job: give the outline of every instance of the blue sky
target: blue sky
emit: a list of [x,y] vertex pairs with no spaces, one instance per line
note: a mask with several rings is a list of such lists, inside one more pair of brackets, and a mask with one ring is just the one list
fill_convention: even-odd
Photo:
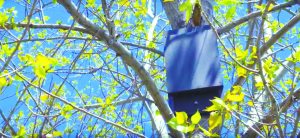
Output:
[[[80,84],[75,87],[80,90],[87,92],[85,93],[90,97],[99,96],[101,93],[93,93],[94,90],[101,90],[102,95],[107,96],[109,89],[100,89],[100,84],[90,81],[95,77],[91,75],[72,75],[69,79],[70,81],[75,80]],[[16,92],[18,91],[17,87],[22,87],[22,83],[15,83],[10,86],[4,89],[0,97],[0,109],[5,113],[3,114],[8,115],[13,106],[16,101]],[[72,22],[69,17],[70,17],[62,7],[58,5],[54,5],[53,7],[45,9],[43,13],[51,18],[45,23],[50,24],[55,24],[57,20],[61,20],[63,24],[68,24],[69,26]],[[25,12],[22,6],[18,2],[12,1],[6,1],[3,8],[15,7],[18,12],[15,18],[16,21],[21,21],[24,17]],[[279,14],[275,13],[273,15],[278,18],[284,23],[288,22],[292,16],[284,11]],[[148,119],[143,120],[144,124],[145,131],[144,132],[147,137],[152,133],[150,120],[148,115],[146,115],[146,119],[148,116]],[[50,80],[62,80],[56,75],[48,75],[47,78],[48,81],[46,83],[45,88],[50,88]],[[133,108],[140,109],[142,115],[146,110],[139,104],[134,104],[132,105],[126,105],[125,108]],[[45,47],[54,47],[53,43],[43,43],[44,48],[39,48],[33,52],[44,52]],[[231,81],[224,80],[224,88],[223,93],[230,89],[232,85]],[[74,52],[79,51],[70,48],[68,52],[63,54],[67,57],[73,58],[77,55],[74,53],[72,54],[72,50]],[[276,56],[283,59],[290,54],[290,50],[286,50],[280,53]],[[33,43],[29,42],[23,44],[24,49],[27,49],[27,52],[31,52]],[[103,78],[107,78],[109,84],[112,79],[109,73],[98,72],[103,74]],[[28,113],[27,107],[22,103],[18,110],[24,110],[25,114]],[[297,37],[289,39],[289,43],[298,43],[299,47],[299,41]],[[65,97],[73,102],[75,93],[71,93]],[[238,9],[241,10],[236,12],[241,15],[245,15],[246,10]],[[78,63],[83,66],[89,66],[94,64],[92,62],[88,63]],[[63,129],[70,124],[66,123],[60,126],[59,129]],[[159,50],[163,51],[164,44],[159,44],[158,47]],[[65,89],[72,91],[72,86],[66,85]],[[47,30],[49,34],[56,33],[56,30]],[[293,11],[297,10],[297,5],[290,9]],[[299,22],[296,26],[298,34],[299,32]],[[165,22],[161,21],[159,25],[163,26]],[[119,85],[115,90],[122,90]],[[242,40],[246,40],[245,38],[239,37],[238,39]],[[133,50],[133,54],[137,56],[137,52]],[[161,6],[158,6],[158,11],[161,11]],[[161,60],[157,63],[163,64],[163,60]],[[245,27],[240,30],[247,30],[247,27]],[[243,46],[246,41],[241,41]],[[125,97],[130,95],[130,93],[123,96]],[[28,71],[31,71],[31,68],[27,68]],[[132,87],[129,91],[134,91]],[[123,107],[118,107],[119,111]],[[107,55],[103,54],[104,59]],[[33,74],[28,73],[29,77]],[[89,85],[90,89],[85,87]],[[159,1],[156,5],[160,5]],[[166,30],[171,28],[168,26]],[[226,132],[226,128],[222,131]],[[228,75],[233,75],[232,72]],[[37,93],[41,91],[36,90]],[[75,121],[70,123],[77,123]],[[32,18],[38,17],[37,15]],[[47,1],[51,3],[51,0]],[[74,42],[73,45],[77,45]],[[125,72],[123,69],[121,72]],[[143,87],[142,90],[146,90]],[[65,76],[66,74],[61,75]],[[14,62],[18,62],[17,60]]]

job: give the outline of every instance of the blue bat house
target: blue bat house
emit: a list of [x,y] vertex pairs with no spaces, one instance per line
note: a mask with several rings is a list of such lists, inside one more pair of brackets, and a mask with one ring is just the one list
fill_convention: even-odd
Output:
[[166,43],[164,50],[165,59],[168,95],[169,99],[169,104],[173,112],[178,111],[176,112],[183,111],[190,115],[194,114],[198,109],[202,115],[209,114],[203,111],[206,107],[211,105],[211,102],[209,101],[215,97],[220,97],[223,89],[221,72],[220,71],[220,64],[217,43],[216,35],[209,25],[203,25],[205,26],[189,27],[183,28],[176,30],[172,30],[168,31]]

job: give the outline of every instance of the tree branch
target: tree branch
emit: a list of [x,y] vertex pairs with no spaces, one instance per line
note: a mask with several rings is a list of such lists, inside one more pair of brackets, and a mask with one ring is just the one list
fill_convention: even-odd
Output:
[[[60,37],[44,38],[28,39],[24,39],[19,41],[22,42],[28,42],[39,41],[52,40],[63,39],[67,39],[84,40],[91,40],[98,41],[98,39],[94,39],[86,37],[66,37],[62,36]],[[134,47],[150,51],[151,52],[155,53],[161,56],[164,56],[164,53],[161,51],[154,48],[150,48],[145,46],[132,43],[124,41],[122,41],[121,44],[126,45],[132,47]],[[17,41],[10,41],[12,42],[2,43],[3,44],[11,44],[19,42]],[[82,28],[81,29],[84,29],[81,31],[78,32],[88,33],[89,34],[88,32],[84,32],[82,31],[84,30],[85,31],[87,30]],[[58,25],[54,25],[52,26],[59,27],[59,25]],[[71,28],[69,25],[69,29]],[[66,28],[68,27],[66,26],[65,26]],[[79,29],[78,27],[77,29]]]
[[[68,25],[56,24],[28,24],[28,25],[23,23],[19,23],[15,25],[17,26],[15,27],[20,27],[25,28],[27,27],[35,29],[54,29],[69,30],[71,28],[71,30],[91,34],[91,31],[88,30],[84,28],[80,27],[72,27],[72,28]],[[0,29],[13,29],[13,25],[8,23],[6,23],[4,27],[2,26],[0,26]]]
[[291,28],[297,23],[299,22],[300,18],[300,13],[299,13],[291,19],[288,23],[274,34],[260,49],[261,53],[260,51],[260,55],[264,55],[262,54],[265,53],[279,38],[283,35]]
[[[165,11],[170,23],[172,27],[172,29],[177,29],[185,26],[185,21],[184,14],[181,12],[180,12],[178,8],[179,4],[178,0],[174,0],[174,2],[163,2],[163,0],[161,0],[164,10]],[[225,33],[229,31],[237,26],[242,24],[246,22],[251,19],[258,17],[262,15],[262,12],[260,11],[256,11],[249,14],[222,27],[218,29],[218,33],[221,34]],[[274,6],[269,12],[270,13],[275,11],[280,10],[284,8],[292,6],[296,4],[295,0],[290,0],[288,2]]]
[[18,73],[15,73],[30,85],[40,90],[54,98],[59,100],[68,105],[69,105],[75,109],[81,112],[96,118],[114,126],[127,132],[129,132],[136,135],[140,137],[145,137],[145,136],[134,131],[123,126],[106,119],[99,116],[90,112],[89,112],[86,110],[77,106],[58,96],[47,91],[40,87],[33,84],[24,77]]
[[16,135],[16,133],[12,126],[10,125],[9,120],[8,121],[0,108],[0,114],[2,118],[11,131],[12,136],[13,135]]
[[[272,36],[260,49],[262,49],[258,51],[260,51],[260,55],[263,55],[275,42],[296,24],[300,19],[300,14],[297,15],[293,18],[283,27],[279,30],[273,35]],[[238,77],[233,86],[242,84],[245,80],[245,78],[243,77]],[[258,59],[256,59],[254,64],[251,65],[250,68],[253,66],[254,66]]]
[[180,12],[178,8],[179,6],[179,0],[175,0],[172,2],[162,2],[165,0],[161,0],[161,2],[163,6],[165,12],[169,20],[169,22],[171,25],[172,29],[176,29],[181,28],[185,26],[185,17],[184,13]]
[[[21,44],[20,40],[21,40],[25,37],[27,32],[30,29],[28,28],[30,27],[26,27],[21,36],[20,39],[17,40],[18,42],[15,48],[11,54],[5,62],[1,69],[0,68],[0,72],[3,72],[10,62],[15,54],[16,54],[19,49]],[[37,1],[38,0],[35,0],[33,3],[32,9],[31,9],[29,14],[27,18],[27,26],[30,24],[30,21],[33,15],[33,12],[35,8]]]
[[[151,76],[139,62],[133,57],[131,55],[130,51],[127,49],[120,43],[111,38],[107,33],[95,24],[94,24],[83,15],[79,12],[77,10],[76,6],[69,0],[58,0],[58,1],[73,17],[77,22],[85,28],[91,31],[100,39],[100,38],[104,41],[105,41],[107,45],[119,55],[122,59],[127,64],[137,72],[137,73],[146,87],[166,122],[167,121],[174,117],[170,108],[167,104],[163,97],[160,95],[159,91],[151,77]],[[183,134],[175,130],[171,129],[170,130],[172,134],[173,135],[177,137],[183,137]]]
[[[218,33],[221,34],[222,34],[229,31],[239,25],[244,23],[253,18],[254,18],[258,17],[262,15],[262,12],[260,11],[256,11],[254,12],[253,12],[245,16],[240,18],[240,19],[234,21],[218,29]],[[278,5],[273,7],[269,12],[270,13],[284,8],[289,7],[296,4],[297,3],[293,0],[290,1],[282,4],[280,4]]]
[[[281,103],[279,107],[280,111],[280,113],[282,113],[286,112],[289,107],[300,99],[300,88],[296,90],[290,98],[290,96],[285,99]],[[258,121],[257,122],[267,123],[271,123],[275,120],[274,116],[275,112],[275,110],[271,110],[268,114]],[[251,129],[248,129],[243,136],[243,138],[252,138],[257,137],[257,133]],[[259,123],[255,123],[252,127],[258,130],[262,128],[263,124]]]

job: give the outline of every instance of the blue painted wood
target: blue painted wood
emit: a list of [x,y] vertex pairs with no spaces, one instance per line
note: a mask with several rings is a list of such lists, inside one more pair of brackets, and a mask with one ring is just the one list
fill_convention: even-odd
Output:
[[217,45],[217,39],[215,34],[208,24],[203,26],[191,27],[182,28],[175,30],[168,31],[166,43],[164,51],[165,61],[167,76],[167,85],[169,101],[170,106],[173,111],[184,111],[189,114],[193,114],[197,110],[202,111],[206,107],[210,105],[210,100],[214,97],[220,97],[223,88],[221,72],[220,71],[220,66],[218,50]]

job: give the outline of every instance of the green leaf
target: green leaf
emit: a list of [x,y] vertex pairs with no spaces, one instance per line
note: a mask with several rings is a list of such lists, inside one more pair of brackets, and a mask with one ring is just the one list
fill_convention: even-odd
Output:
[[225,16],[226,20],[228,21],[232,21],[232,20],[236,13],[236,6],[231,6],[228,10]]
[[237,74],[238,77],[242,77],[246,78],[247,76],[247,70],[242,67],[238,66],[236,70]]
[[53,131],[53,137],[57,137],[62,136],[62,132],[58,131]]
[[167,123],[168,125],[174,129],[176,129],[177,123],[176,117],[174,117],[170,119]]
[[205,109],[204,111],[208,111],[208,112],[221,110],[225,109],[230,111],[230,109],[221,98],[215,97],[216,98],[210,101],[214,104],[210,106]]
[[163,0],[164,3],[169,2],[174,2],[174,0]]
[[188,132],[193,132],[195,130],[195,126],[196,125],[192,124],[188,126],[187,131]]
[[186,133],[194,131],[195,127],[195,125],[193,124],[189,125],[186,124],[182,125],[178,125],[176,126],[176,130],[180,131],[181,132]]
[[48,70],[49,70],[51,65],[57,65],[58,63],[57,59],[49,57],[46,56],[40,53],[36,56],[35,61],[33,64],[33,70],[35,74],[36,75],[40,78],[44,79],[45,77],[46,79],[46,74]]
[[65,111],[72,111],[73,109],[74,108],[70,105],[66,105],[63,109]]
[[240,94],[242,91],[242,87],[240,85],[236,85],[232,87],[234,88],[233,89],[231,93],[234,94]]
[[127,0],[118,0],[117,4],[121,6],[125,6],[126,7],[130,6],[131,2]]
[[48,100],[49,96],[46,94],[41,94],[40,98],[42,102],[44,102]]
[[208,131],[200,126],[199,125],[199,129],[203,132],[204,135],[210,137],[212,134]]
[[0,0],[0,7],[1,9],[4,3],[4,0]]
[[192,114],[191,120],[192,124],[198,124],[199,123],[201,119],[201,116],[198,110],[193,116]]
[[222,123],[222,115],[220,113],[216,112],[211,112],[210,115],[208,122],[209,124],[209,131],[211,131],[215,128],[221,125]]
[[233,90],[231,92],[227,92],[224,99],[226,100],[224,101],[236,102],[240,102],[244,100],[244,93],[242,93],[242,87],[238,85],[237,86],[233,86]]
[[253,107],[254,105],[255,104],[251,101],[249,101],[247,102],[248,106]]
[[192,15],[193,8],[193,4],[197,1],[193,0],[188,0],[179,5],[179,9],[181,12],[185,12],[186,20],[187,23],[190,19]]
[[204,135],[208,137],[212,137],[216,138],[217,137],[221,137],[219,135],[215,133],[213,134],[205,129],[203,127],[199,126],[199,129],[202,131]]
[[274,5],[275,4],[271,3],[268,8],[268,11],[271,11],[273,9]]
[[260,5],[256,4],[253,6],[255,7],[261,11],[262,12],[263,12],[266,6],[265,4]]
[[155,113],[156,116],[160,116],[161,114],[159,110],[156,110]]
[[177,122],[179,125],[184,124],[185,124],[188,118],[187,114],[184,112],[176,112],[176,118]]
[[4,13],[0,12],[0,18],[1,16],[0,20],[0,24],[3,28],[6,22],[7,24],[7,22],[9,18],[8,14],[7,16],[6,13]]
[[230,5],[237,4],[240,2],[237,0],[218,0],[217,3],[221,5],[227,6]]
[[235,48],[235,53],[237,57],[237,60],[240,61],[245,61],[246,57],[247,59],[248,54],[248,50],[242,50],[242,48],[238,47]]
[[230,94],[230,93],[226,96],[228,96],[227,99],[232,102],[240,102],[244,100],[244,94],[242,93],[236,95],[234,94]]
[[[195,127],[195,125],[193,124],[189,125],[185,123],[183,124],[179,124],[177,120],[177,117],[173,117],[175,118],[170,119],[167,124],[172,128],[181,132],[186,133],[194,131]],[[184,112],[183,113],[184,115]]]
[[87,0],[87,5],[85,6],[90,7],[95,7],[95,1],[97,0]]
[[279,67],[278,64],[278,63],[271,61],[273,60],[272,57],[270,57],[266,59],[263,65],[263,69],[264,69],[269,79],[271,79],[275,77],[275,73]]
[[22,125],[22,127],[21,125],[17,133],[17,136],[22,137],[24,137],[26,134],[26,130],[25,126]]
[[14,50],[14,49],[9,47],[7,44],[3,44],[1,48],[1,53],[3,53],[3,55],[10,56],[11,54]]
[[39,66],[37,66],[33,68],[34,74],[38,77],[44,79],[46,78],[46,70],[43,68]]
[[3,87],[7,86],[7,82],[5,77],[0,77],[0,91]]
[[268,133],[269,135],[269,129],[267,125],[263,125],[263,128],[267,135]]
[[211,112],[212,111],[216,111],[222,109],[218,106],[213,104],[213,105],[210,106],[205,109],[204,111]]

